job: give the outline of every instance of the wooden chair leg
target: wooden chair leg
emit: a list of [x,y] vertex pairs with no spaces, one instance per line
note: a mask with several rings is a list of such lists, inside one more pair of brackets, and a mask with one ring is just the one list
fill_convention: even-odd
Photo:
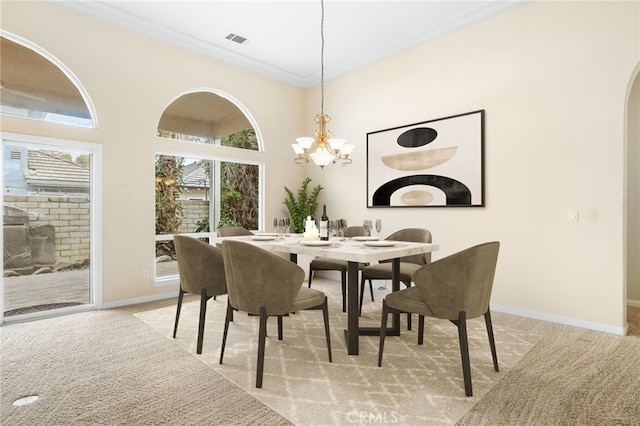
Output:
[[347,272],[345,271],[341,271],[341,276],[342,296],[342,312],[346,312],[346,296],[347,290],[346,286],[347,276]]
[[383,300],[382,312],[381,323],[380,334],[379,353],[378,366],[381,367],[383,353],[384,343],[386,335],[387,320],[388,314],[388,308],[385,300]]
[[465,389],[465,393],[468,397],[472,396],[472,383],[471,378],[469,354],[466,323],[466,311],[460,311],[459,318],[457,322],[459,338],[461,358],[462,362],[463,374]]
[[202,352],[205,323],[206,313],[206,308],[207,300],[211,297],[207,297],[205,289],[202,289],[201,292],[200,310],[199,321],[198,333],[197,348],[197,354],[201,354]]
[[230,320],[232,320],[233,312],[233,308],[232,308],[230,303],[228,301],[227,306],[227,311],[225,317],[225,323],[223,333],[223,338],[221,348],[219,364],[223,364],[223,358],[226,342]]
[[262,383],[264,366],[265,344],[266,337],[267,321],[268,317],[266,313],[266,307],[262,306],[260,309],[259,341],[258,344],[258,355],[256,377],[256,388],[262,388]]
[[183,300],[183,296],[185,292],[180,288],[179,291],[177,306],[176,315],[173,333],[173,338],[177,337],[176,336],[179,319],[180,314],[181,312],[181,308]]
[[329,362],[332,362],[332,354],[330,334],[329,321],[328,304],[328,300],[325,295],[325,300],[322,307],[325,330],[329,360]]
[[369,287],[370,291],[371,299],[372,302],[376,300],[374,298],[373,287],[372,280],[369,280]]
[[278,336],[278,340],[283,340],[283,317],[280,315],[279,314],[277,318]]
[[495,344],[491,318],[489,309],[484,315],[487,331],[492,354],[494,369],[497,372],[499,372],[498,362],[496,349]]
[[424,322],[425,318],[423,315],[419,315],[418,332],[418,345],[423,345],[424,333]]
[[308,287],[309,288],[311,288],[312,280],[314,272],[314,269],[313,269],[310,264],[309,269]]

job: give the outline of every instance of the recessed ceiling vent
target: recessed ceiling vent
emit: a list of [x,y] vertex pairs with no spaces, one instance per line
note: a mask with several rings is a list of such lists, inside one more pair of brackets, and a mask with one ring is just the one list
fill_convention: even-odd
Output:
[[245,46],[251,43],[251,41],[244,37],[233,33],[229,33],[225,38],[228,40],[232,41],[241,45],[245,45]]

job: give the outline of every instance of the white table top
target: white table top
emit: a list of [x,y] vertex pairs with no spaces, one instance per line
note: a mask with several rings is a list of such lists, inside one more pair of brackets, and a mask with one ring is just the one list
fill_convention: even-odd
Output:
[[[252,236],[228,237],[217,237],[215,242],[219,244],[228,239],[239,240],[254,244],[271,251],[310,256],[365,263],[425,253],[435,251],[439,248],[437,244],[379,240],[394,244],[387,247],[375,247],[367,245],[368,241],[357,241],[352,239],[338,240],[333,238],[327,246],[306,245],[301,234],[293,234],[287,237],[274,237],[270,240],[268,235],[258,235]],[[318,242],[310,244],[321,244]]]

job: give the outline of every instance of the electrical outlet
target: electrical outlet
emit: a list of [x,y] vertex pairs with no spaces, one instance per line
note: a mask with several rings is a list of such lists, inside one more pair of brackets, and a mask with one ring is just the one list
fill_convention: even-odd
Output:
[[578,210],[569,210],[568,215],[568,220],[571,222],[578,222],[579,220],[579,214]]
[[143,272],[143,278],[149,278],[149,271],[148,269],[144,269]]

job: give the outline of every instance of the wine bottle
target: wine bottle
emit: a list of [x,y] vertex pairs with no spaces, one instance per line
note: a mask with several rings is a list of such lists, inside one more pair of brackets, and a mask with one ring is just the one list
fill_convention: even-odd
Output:
[[321,217],[320,226],[320,239],[323,240],[329,240],[329,218],[327,217],[326,210],[326,205],[323,205],[323,212]]

